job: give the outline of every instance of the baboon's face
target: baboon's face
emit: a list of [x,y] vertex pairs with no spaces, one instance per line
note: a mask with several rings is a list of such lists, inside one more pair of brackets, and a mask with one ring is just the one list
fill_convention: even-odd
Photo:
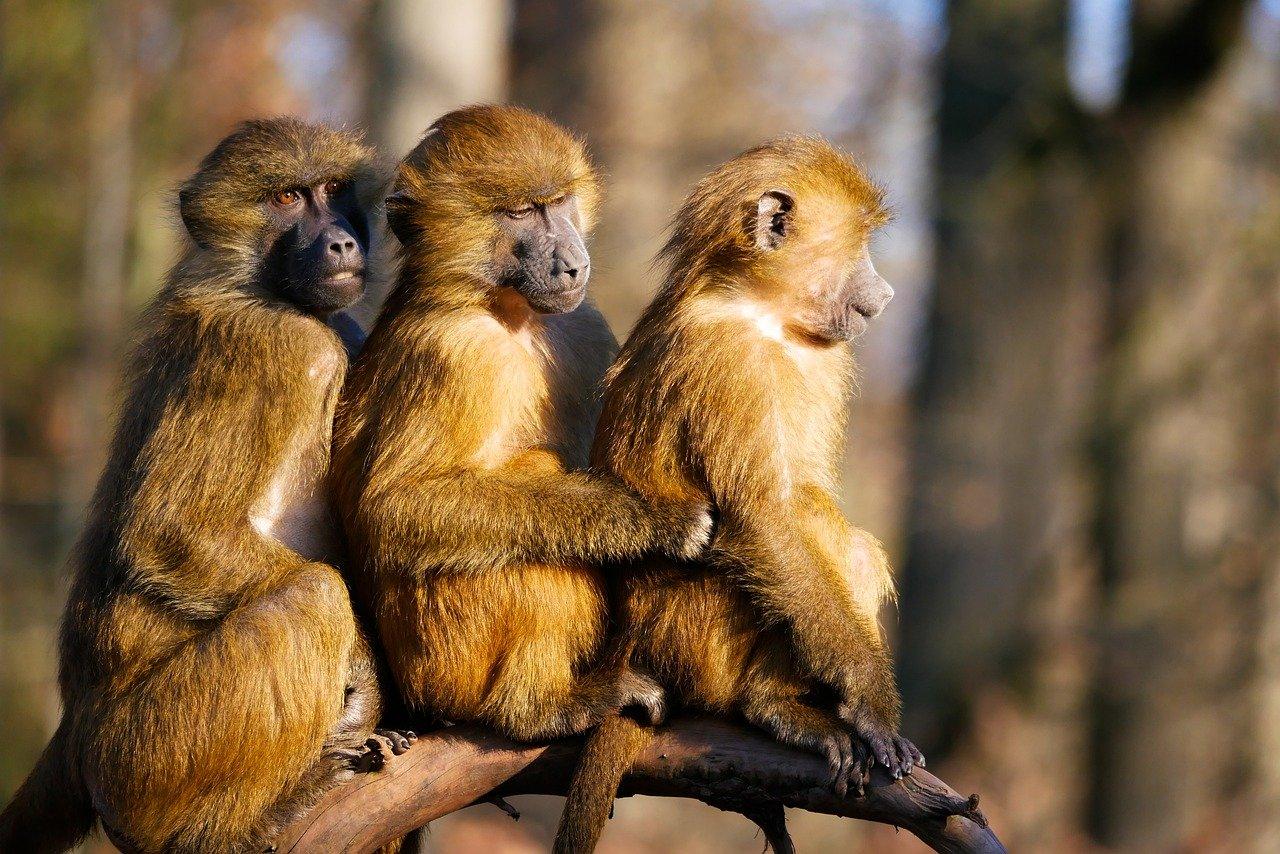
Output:
[[348,307],[363,296],[365,285],[365,267],[369,238],[368,220],[349,181],[331,179],[317,184],[300,184],[275,191],[265,201],[267,228],[265,263],[277,293],[303,310],[318,315],[326,315]]
[[868,215],[857,206],[813,196],[800,202],[788,191],[774,190],[763,194],[757,202],[754,223],[755,247],[770,256],[790,292],[783,297],[791,304],[793,318],[803,333],[823,342],[849,341],[866,331],[868,320],[879,315],[895,294],[891,286],[878,274],[871,261],[868,242],[870,233]]
[[374,152],[348,132],[287,117],[246,121],[216,145],[178,193],[179,213],[196,249],[217,254],[222,268],[309,313],[324,316],[348,306],[362,295],[371,224],[366,214],[379,181],[373,162]]
[[585,297],[590,270],[590,259],[582,235],[582,220],[578,200],[573,194],[560,194],[539,200],[533,200],[495,213],[498,236],[495,258],[498,286],[511,288],[522,296],[534,311],[545,314],[569,312],[578,307]]

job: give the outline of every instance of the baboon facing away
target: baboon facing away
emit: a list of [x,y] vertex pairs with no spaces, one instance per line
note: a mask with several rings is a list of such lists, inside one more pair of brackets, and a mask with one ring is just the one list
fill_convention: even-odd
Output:
[[[657,679],[685,706],[723,714],[739,714],[781,740],[827,757],[837,790],[861,786],[872,762],[881,762],[897,777],[924,761],[913,745],[897,735],[900,700],[877,620],[878,607],[893,587],[885,554],[873,537],[849,525],[836,505],[837,466],[854,365],[848,344],[887,303],[893,292],[871,266],[867,238],[886,218],[879,192],[848,157],[818,138],[787,137],[745,152],[706,176],[680,208],[663,255],[669,270],[661,290],[641,317],[610,372],[592,462],[653,501],[691,500],[707,494],[719,516],[709,559],[680,565],[654,558],[620,568],[616,653],[627,665]],[[598,839],[620,780],[650,732],[624,716],[609,718],[590,738],[571,789],[557,841],[558,851],[589,851]],[[779,813],[772,840],[784,834]]]
[[659,717],[662,693],[648,678],[607,678],[594,668],[605,629],[605,586],[596,564],[659,550],[672,555],[697,555],[705,544],[711,521],[702,498],[647,504],[617,482],[584,470],[599,408],[598,386],[617,346],[601,314],[585,297],[590,261],[585,244],[598,194],[596,177],[580,142],[542,116],[514,107],[482,106],[458,110],[439,119],[400,165],[395,190],[387,201],[388,221],[403,246],[400,276],[345,387],[335,426],[334,489],[352,553],[359,595],[366,598],[403,697],[412,709],[439,720],[483,722],[515,738],[534,740],[580,732],[621,703],[638,703]]
[[263,851],[280,826],[354,768],[377,767],[381,743],[366,744],[380,707],[374,675],[342,578],[330,564],[332,524],[320,486],[328,459],[332,415],[346,367],[343,343],[324,321],[362,294],[370,208],[381,188],[370,150],[347,132],[284,118],[247,122],[218,144],[180,191],[180,212],[190,240],[144,320],[140,342],[128,361],[126,396],[111,451],[72,559],[74,578],[62,626],[60,676],[64,713],[59,728],[30,776],[0,818],[0,851],[63,851],[85,835],[97,817],[115,842],[141,852]]

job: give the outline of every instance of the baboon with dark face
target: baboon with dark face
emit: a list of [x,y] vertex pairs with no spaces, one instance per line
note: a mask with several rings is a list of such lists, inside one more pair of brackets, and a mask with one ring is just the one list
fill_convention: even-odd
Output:
[[62,626],[60,684],[64,707],[62,722],[32,774],[0,817],[0,851],[59,851],[73,846],[99,818],[110,836],[125,848],[149,852],[262,851],[281,825],[354,768],[377,767],[382,743],[366,744],[380,709],[373,669],[333,556],[332,524],[321,486],[329,455],[332,414],[348,361],[340,338],[325,321],[362,295],[370,227],[368,213],[381,188],[370,150],[349,133],[285,118],[247,122],[218,145],[180,191],[180,210],[190,241],[143,321],[141,340],[128,362],[127,392],[109,458],[72,560],[74,579]]

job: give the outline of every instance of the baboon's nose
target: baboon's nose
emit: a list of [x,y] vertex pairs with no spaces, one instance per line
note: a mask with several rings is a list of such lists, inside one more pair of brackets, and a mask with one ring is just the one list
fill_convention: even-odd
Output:
[[353,237],[344,230],[335,226],[331,226],[325,232],[321,239],[325,242],[328,261],[333,267],[346,268],[357,266],[361,260],[359,246]]
[[571,266],[563,258],[555,257],[552,263],[552,275],[559,277],[564,277],[575,280],[580,270],[575,266]]
[[893,298],[895,293],[892,287],[882,280],[882,288],[875,301],[876,304],[874,317],[879,315],[888,305]]
[[552,254],[551,271],[552,276],[560,281],[567,287],[577,287],[585,282],[589,269],[589,263],[585,257],[571,246],[556,247]]

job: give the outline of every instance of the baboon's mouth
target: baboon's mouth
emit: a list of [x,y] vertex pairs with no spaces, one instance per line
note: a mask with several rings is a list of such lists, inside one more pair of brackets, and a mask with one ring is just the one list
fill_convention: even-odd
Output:
[[557,299],[582,295],[585,291],[587,285],[586,281],[579,281],[567,287],[557,287],[556,283],[546,284],[538,284],[525,280],[514,288],[528,299]]
[[872,315],[868,314],[859,308],[855,308],[854,312],[850,314],[848,321],[848,337],[853,338],[857,337],[864,333],[868,327],[868,321]]
[[577,308],[585,298],[586,288],[584,283],[574,287],[559,289],[532,289],[520,291],[525,300],[534,311],[540,314],[559,314],[568,312]]
[[550,295],[556,297],[575,297],[584,293],[586,286],[585,282],[557,291],[551,292]]
[[331,275],[324,279],[324,285],[328,287],[349,288],[362,284],[364,277],[364,269],[358,270],[344,270]]

